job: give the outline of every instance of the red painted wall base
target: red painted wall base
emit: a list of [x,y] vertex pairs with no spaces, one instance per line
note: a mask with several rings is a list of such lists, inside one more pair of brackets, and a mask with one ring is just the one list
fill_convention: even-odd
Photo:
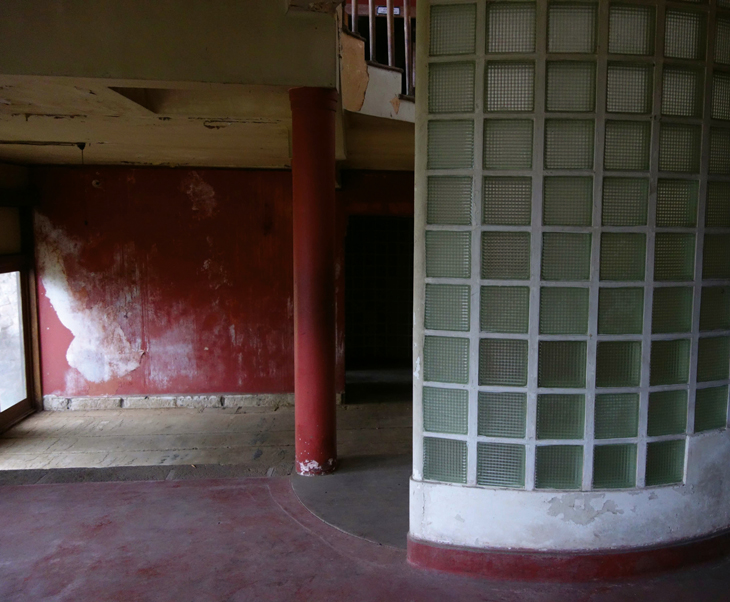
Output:
[[571,582],[625,578],[642,574],[664,571],[709,560],[730,553],[730,529],[702,539],[681,542],[668,546],[596,553],[564,552],[496,551],[492,549],[475,549],[441,545],[408,537],[408,563],[421,568],[425,568],[484,577],[497,580]]

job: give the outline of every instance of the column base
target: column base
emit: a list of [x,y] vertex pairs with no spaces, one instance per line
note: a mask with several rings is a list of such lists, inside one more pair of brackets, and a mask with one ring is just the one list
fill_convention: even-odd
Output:
[[730,529],[705,538],[679,542],[667,546],[599,552],[552,552],[508,551],[466,548],[438,544],[408,537],[408,562],[417,567],[483,577],[496,580],[525,581],[576,582],[624,578],[654,572],[659,572],[710,560],[730,553]]

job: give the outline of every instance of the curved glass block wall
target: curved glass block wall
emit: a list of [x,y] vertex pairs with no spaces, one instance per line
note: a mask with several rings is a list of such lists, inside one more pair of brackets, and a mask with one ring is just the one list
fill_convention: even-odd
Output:
[[420,54],[417,132],[417,211],[414,420],[414,480],[522,490],[604,491],[682,485],[692,464],[687,452],[690,439],[727,427],[730,356],[730,4],[726,0],[689,2],[542,2],[435,0],[422,10],[430,36]]

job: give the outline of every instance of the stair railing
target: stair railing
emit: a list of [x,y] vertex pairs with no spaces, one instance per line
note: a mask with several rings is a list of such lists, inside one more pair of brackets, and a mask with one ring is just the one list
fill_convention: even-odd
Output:
[[376,54],[376,18],[384,14],[386,19],[388,66],[395,67],[395,53],[394,16],[398,15],[403,17],[404,31],[404,47],[405,61],[404,78],[406,95],[413,96],[415,88],[415,83],[412,23],[411,19],[415,16],[415,11],[411,11],[411,0],[402,0],[402,7],[395,7],[393,0],[386,0],[386,6],[377,5],[378,0],[368,0],[368,6],[361,11],[358,0],[345,0],[346,10],[350,15],[350,31],[358,36],[358,18],[362,13],[368,17],[368,28],[370,60],[377,63]]

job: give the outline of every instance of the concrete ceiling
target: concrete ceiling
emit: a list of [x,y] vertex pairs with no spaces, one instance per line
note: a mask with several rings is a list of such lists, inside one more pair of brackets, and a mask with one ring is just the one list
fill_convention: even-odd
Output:
[[[0,160],[18,163],[82,164],[82,152],[76,144],[84,143],[83,160],[84,164],[117,164],[252,168],[288,168],[291,164],[291,115],[286,87],[269,85],[213,84],[57,77],[0,75]],[[413,169],[413,124],[340,112],[338,116],[338,158],[343,168],[370,169]]]

